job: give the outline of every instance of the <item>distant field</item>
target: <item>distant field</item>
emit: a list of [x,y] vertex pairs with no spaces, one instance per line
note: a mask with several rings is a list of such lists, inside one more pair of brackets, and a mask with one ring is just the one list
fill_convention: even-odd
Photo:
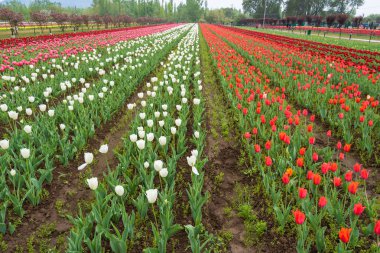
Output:
[[[371,44],[367,41],[347,40],[347,34],[342,34],[342,39],[328,37],[324,37],[323,32],[320,32],[318,37],[318,32],[313,33],[316,35],[307,35],[303,32],[296,31],[292,32],[281,30],[258,29],[251,27],[240,27],[240,28],[273,34],[285,36],[289,37],[314,41],[322,43],[332,44],[342,46],[363,50],[380,51],[380,43],[371,42]],[[369,40],[369,36],[360,35],[356,35],[351,37],[354,38]],[[333,37],[339,36],[339,34],[329,33],[325,36],[335,36]],[[376,36],[371,39],[374,40],[380,40],[380,36]]]

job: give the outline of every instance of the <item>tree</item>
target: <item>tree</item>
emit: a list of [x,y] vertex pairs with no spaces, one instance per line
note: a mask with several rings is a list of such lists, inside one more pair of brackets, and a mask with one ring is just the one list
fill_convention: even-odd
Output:
[[349,15],[345,14],[338,14],[336,17],[336,19],[338,23],[340,28],[343,26],[349,17]]
[[326,22],[328,26],[329,27],[331,27],[332,26],[336,19],[336,15],[330,15],[326,17]]
[[42,33],[43,31],[43,26],[46,25],[49,20],[49,16],[46,12],[40,11],[36,11],[38,12],[32,12],[30,16],[31,20],[31,21],[36,22],[40,27]]
[[280,18],[281,6],[283,2],[283,0],[243,0],[243,7],[244,13],[245,13],[255,18],[263,18],[264,16],[264,9],[266,13],[266,17],[271,18]]
[[346,13],[351,14],[355,14],[357,8],[363,5],[364,4],[364,0],[330,0],[329,6],[330,8],[330,12],[343,14]]
[[53,13],[49,16],[51,16],[52,21],[56,22],[60,27],[61,31],[64,32],[66,25],[66,24],[69,20],[69,16],[65,13]]
[[200,18],[202,14],[203,10],[202,9],[203,4],[203,0],[186,0],[185,13],[186,16],[185,16],[188,21],[193,22],[197,22]]
[[6,21],[10,24],[11,28],[12,36],[15,35],[15,36],[18,35],[18,25],[23,21],[23,17],[22,14],[18,13],[15,12],[7,8],[1,8],[0,11],[0,20],[5,21]]

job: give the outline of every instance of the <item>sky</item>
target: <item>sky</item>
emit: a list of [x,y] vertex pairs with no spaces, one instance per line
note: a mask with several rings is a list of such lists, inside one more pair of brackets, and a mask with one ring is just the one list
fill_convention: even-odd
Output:
[[[380,0],[365,0],[364,5],[359,8],[356,13],[356,15],[360,15],[365,14],[363,15],[367,16],[371,14],[380,14]],[[242,9],[242,4],[243,0],[208,0],[208,5],[210,9],[212,9],[224,7],[229,7],[233,6],[235,8]],[[180,0],[175,0],[178,4],[182,1]],[[182,0],[184,2],[186,0]]]

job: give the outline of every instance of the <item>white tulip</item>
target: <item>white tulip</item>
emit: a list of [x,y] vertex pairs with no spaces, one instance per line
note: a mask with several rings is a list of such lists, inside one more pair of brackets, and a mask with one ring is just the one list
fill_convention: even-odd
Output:
[[167,168],[164,168],[159,171],[159,175],[163,178],[167,177],[168,173],[168,172]]
[[192,156],[198,157],[198,150],[195,149],[191,151]]
[[137,142],[136,140],[137,147],[141,150],[143,150],[145,147],[145,140],[138,140]]
[[198,131],[195,131],[194,134],[195,138],[197,138],[198,139],[200,135]]
[[188,101],[189,100],[185,97],[183,98],[182,99],[182,103],[186,104]]
[[196,175],[199,175],[199,173],[196,167],[193,166],[192,168],[192,172]]
[[152,142],[154,138],[154,134],[152,133],[148,133],[146,136],[148,141],[151,142]]
[[192,155],[193,156],[187,157],[187,159],[188,165],[192,167],[195,166],[196,162],[196,156]]
[[147,123],[148,127],[153,127],[154,122],[152,121],[154,120],[149,119],[151,120],[147,120]]
[[143,119],[141,120],[145,119],[146,115],[145,113],[140,113],[139,115],[140,119]]
[[200,99],[196,98],[194,98],[193,101],[194,105],[199,105],[200,103]]
[[168,107],[166,104],[163,104],[162,107],[162,109],[166,111]]
[[146,195],[149,203],[152,204],[156,202],[158,195],[158,190],[156,189],[150,189],[146,191]]
[[176,134],[177,130],[176,127],[171,127],[171,129],[170,129],[172,134],[174,134],[172,135]]
[[182,106],[180,105],[176,105],[176,108],[179,112],[182,108]]
[[182,120],[178,118],[178,119],[175,120],[175,123],[177,127],[181,126]]
[[137,136],[136,134],[132,134],[128,137],[130,137],[130,141],[132,142],[136,142],[138,137]]
[[0,108],[3,112],[6,112],[8,110],[8,106],[6,104],[2,104],[1,103]]
[[154,168],[158,173],[163,167],[163,162],[161,160],[157,160],[155,161],[154,162]]
[[138,96],[141,100],[143,98],[144,94],[145,93],[140,92],[139,94],[138,92]]
[[158,122],[160,127],[163,127],[164,125],[164,121],[162,120]]
[[98,181],[97,177],[92,177],[94,178],[87,179],[87,181],[88,185],[91,190],[96,190],[98,186]]
[[162,146],[166,145],[167,139],[165,136],[161,136],[160,138],[159,136],[159,142],[161,146]]
[[22,129],[28,134],[30,134],[32,131],[32,126],[28,125],[27,125]]
[[146,168],[146,170],[149,166],[149,162],[145,161],[147,162],[144,162],[144,168]]
[[33,103],[35,101],[35,97],[31,96],[29,96],[28,99],[30,103]]
[[63,130],[67,127],[63,124],[60,124],[59,126],[61,130]]
[[30,108],[26,108],[25,111],[28,116],[32,115],[32,109]]
[[41,104],[40,103],[39,108],[41,112],[45,112],[46,110],[46,105],[45,104]]
[[101,144],[99,151],[99,152],[104,154],[108,152],[108,145],[106,144],[102,145]]
[[48,115],[51,117],[53,117],[55,113],[55,111],[51,109],[52,110],[48,110]]
[[11,176],[15,176],[16,174],[16,170],[12,169],[11,168],[10,174]]
[[24,159],[28,159],[30,156],[30,149],[24,148],[23,147],[20,151],[21,155]]
[[69,107],[68,105],[68,110],[71,111],[75,110],[74,109],[74,108],[71,104]]
[[130,111],[131,110],[134,108],[134,105],[132,104],[128,104],[127,107]]
[[159,118],[160,116],[160,112],[158,111],[157,110],[154,114],[156,118]]
[[5,139],[3,140],[1,140],[0,143],[0,147],[5,150],[9,148],[9,140]]
[[142,131],[138,131],[138,134],[141,139],[145,137],[145,131],[141,130]]
[[23,110],[22,106],[19,106],[16,108],[18,112],[21,112]]
[[168,114],[168,112],[166,111],[165,112],[164,110],[163,115],[165,118]]
[[146,101],[141,101],[141,105],[142,107],[146,107]]
[[115,188],[115,191],[118,196],[123,196],[124,194],[124,190],[123,186],[119,185],[118,184]]
[[93,162],[94,156],[92,153],[87,152],[85,153],[84,154],[84,159],[86,164],[91,164]]
[[10,111],[9,110],[8,115],[11,119],[16,120],[18,119],[18,113],[14,111]]
[[91,101],[95,100],[94,99],[94,95],[88,95],[88,99]]
[[103,98],[104,97],[104,93],[98,93],[99,98]]

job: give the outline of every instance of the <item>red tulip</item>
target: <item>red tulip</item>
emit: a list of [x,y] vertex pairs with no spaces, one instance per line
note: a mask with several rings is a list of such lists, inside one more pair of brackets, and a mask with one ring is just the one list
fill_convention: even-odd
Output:
[[269,139],[265,144],[265,148],[268,150],[270,150],[271,146],[271,142]]
[[299,188],[298,194],[299,192],[299,198],[302,199],[306,198],[307,194],[307,190],[304,188]]
[[333,182],[334,186],[336,187],[340,187],[341,185],[341,178],[339,177],[334,177]]
[[361,122],[364,122],[365,118],[362,114],[359,118],[360,123]]
[[247,115],[248,111],[248,109],[247,108],[243,108],[242,113],[243,111],[243,115]]
[[313,181],[314,185],[319,185],[321,182],[321,177],[317,172],[315,175],[314,173]]
[[310,137],[309,140],[309,142],[311,145],[315,144],[315,139],[316,141],[315,137]]
[[294,219],[295,217],[295,222],[300,225],[304,223],[306,217],[305,214],[297,209],[298,210],[293,211]]
[[255,143],[254,148],[256,153],[259,153],[261,150],[260,145],[256,144]]
[[351,171],[347,171],[345,175],[345,180],[348,182],[352,181],[352,176],[353,172]]
[[369,174],[368,170],[364,169],[363,168],[360,172],[360,177],[365,180],[368,179],[369,175]]
[[305,155],[306,149],[307,148],[303,147],[301,149],[300,147],[299,153],[301,156]]
[[353,168],[355,172],[359,172],[361,168],[361,164],[357,163],[355,163],[353,167]]
[[304,161],[303,157],[299,157],[301,158],[297,158],[296,163],[297,166],[299,167],[303,167],[304,163]]
[[251,134],[248,132],[247,131],[244,135],[244,138],[249,139],[251,138]]
[[267,167],[268,165],[268,167],[272,165],[272,161],[271,157],[267,156],[265,159],[265,163]]
[[348,191],[352,194],[356,194],[357,189],[359,184],[359,182],[354,182],[354,181],[350,183],[348,187]]
[[314,152],[312,156],[313,161],[316,162],[318,161],[318,154]]
[[339,153],[339,158],[341,161],[344,160],[345,155],[343,154],[345,153]]
[[339,141],[336,146],[339,151],[342,147],[342,145],[340,141]]
[[252,131],[253,134],[256,135],[257,135],[258,131],[257,128],[253,128]]
[[282,178],[282,181],[285,185],[289,183],[290,181],[289,175],[286,173],[285,172]]
[[351,146],[351,144],[345,144],[343,149],[345,153],[346,151],[346,153],[350,152]]
[[368,126],[371,126],[369,127],[373,126],[373,120],[369,120],[368,122]]
[[319,199],[318,206],[321,208],[325,207],[327,203],[327,199],[323,196],[322,195]]
[[350,239],[350,234],[352,230],[352,228],[341,228],[341,230],[339,232],[339,236],[340,240],[344,243],[348,243]]
[[326,174],[330,168],[330,165],[327,163],[322,163],[321,168],[322,174]]
[[353,211],[355,215],[360,216],[363,212],[365,208],[361,203],[357,203],[359,204],[355,204],[354,207]]
[[338,116],[341,120],[342,119],[344,118],[344,114],[343,113],[339,113]]
[[380,220],[377,220],[374,227],[374,232],[376,235],[380,235]]
[[314,174],[310,169],[307,173],[307,177],[306,175],[307,180],[312,180],[314,176]]
[[338,164],[336,163],[331,163],[330,168],[331,171],[334,172],[338,169]]
[[331,133],[332,135],[331,130],[328,130],[326,134],[328,136],[326,137],[331,137]]

